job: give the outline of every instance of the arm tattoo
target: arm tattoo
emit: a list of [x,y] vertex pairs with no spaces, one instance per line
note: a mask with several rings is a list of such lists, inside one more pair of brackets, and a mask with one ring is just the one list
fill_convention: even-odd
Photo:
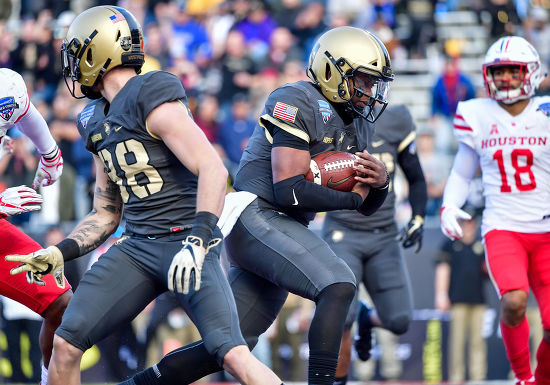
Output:
[[122,210],[122,205],[120,195],[119,188],[116,184],[109,180],[107,186],[103,189],[97,185],[94,195],[94,208],[86,218],[82,220],[69,236],[79,244],[80,255],[83,255],[95,249],[102,244],[115,230],[119,223]]

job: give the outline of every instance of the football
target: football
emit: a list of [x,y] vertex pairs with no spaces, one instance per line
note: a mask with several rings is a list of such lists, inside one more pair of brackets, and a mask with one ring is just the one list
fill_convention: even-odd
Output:
[[310,165],[310,169],[306,175],[306,180],[336,190],[348,192],[352,190],[356,182],[355,177],[356,173],[353,167],[355,165],[357,157],[351,153],[339,151],[328,151],[314,156],[311,160]]

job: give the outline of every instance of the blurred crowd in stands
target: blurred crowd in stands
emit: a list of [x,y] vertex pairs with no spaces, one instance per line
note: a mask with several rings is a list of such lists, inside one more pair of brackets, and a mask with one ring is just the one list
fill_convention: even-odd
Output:
[[[550,60],[549,2],[540,0],[228,0],[187,0],[173,1],[149,0],[0,0],[0,67],[11,68],[24,76],[33,102],[45,118],[64,156],[64,171],[60,183],[41,189],[45,202],[41,212],[14,217],[10,219],[44,245],[51,244],[47,237],[68,232],[74,222],[90,211],[94,179],[91,155],[85,149],[75,124],[76,117],[87,101],[73,99],[66,90],[61,73],[60,45],[74,16],[89,7],[114,3],[131,11],[142,24],[147,57],[143,72],[162,69],[177,75],[184,85],[195,120],[218,150],[232,177],[268,93],[283,84],[307,79],[305,72],[309,52],[317,36],[331,27],[351,25],[371,30],[387,45],[394,67],[406,70],[410,60],[427,59],[430,46],[436,48],[445,64],[433,78],[433,84],[418,85],[431,88],[431,124],[418,124],[417,148],[427,180],[430,200],[427,214],[437,221],[440,202],[454,149],[452,133],[437,128],[438,123],[450,126],[458,101],[485,94],[479,79],[472,79],[460,69],[460,52],[442,44],[437,35],[436,18],[448,13],[461,10],[474,11],[479,23],[487,27],[485,39],[487,46],[501,35],[520,34],[530,40],[539,51],[546,67]],[[32,182],[38,157],[29,140],[13,129],[7,134],[14,138],[14,152],[0,161],[0,189]],[[300,336],[285,342],[291,349],[277,351],[282,356],[300,355],[310,313],[293,297],[288,304],[287,319],[273,329],[285,328]],[[304,373],[303,368],[290,368],[286,378],[295,379]],[[168,320],[181,326],[181,315]],[[74,281],[87,267],[79,265]],[[410,214],[401,214],[401,223],[408,221]],[[403,183],[396,183],[396,188],[407,191]],[[407,196],[398,192],[398,198]]]

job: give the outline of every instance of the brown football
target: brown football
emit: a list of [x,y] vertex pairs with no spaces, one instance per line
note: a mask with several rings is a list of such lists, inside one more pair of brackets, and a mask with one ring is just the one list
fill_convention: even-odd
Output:
[[306,175],[306,180],[336,190],[348,192],[352,190],[356,182],[355,177],[356,173],[353,167],[356,163],[357,157],[351,153],[339,151],[328,151],[314,156],[311,160],[310,165],[310,169]]

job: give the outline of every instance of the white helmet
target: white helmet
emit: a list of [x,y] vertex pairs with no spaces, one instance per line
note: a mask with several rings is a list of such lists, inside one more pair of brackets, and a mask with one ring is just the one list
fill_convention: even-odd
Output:
[[[485,86],[489,97],[493,99],[507,104],[511,104],[523,99],[529,98],[533,95],[545,76],[542,72],[540,59],[539,55],[535,49],[528,41],[521,37],[515,36],[507,36],[501,38],[491,45],[486,54],[483,66],[483,71]],[[493,74],[493,69],[499,66],[519,66],[521,79],[521,84],[519,88],[513,89],[499,90],[494,83]]]
[[8,130],[15,125],[20,118],[28,109],[30,101],[25,83],[21,75],[8,68],[0,68],[0,138],[3,137]]

